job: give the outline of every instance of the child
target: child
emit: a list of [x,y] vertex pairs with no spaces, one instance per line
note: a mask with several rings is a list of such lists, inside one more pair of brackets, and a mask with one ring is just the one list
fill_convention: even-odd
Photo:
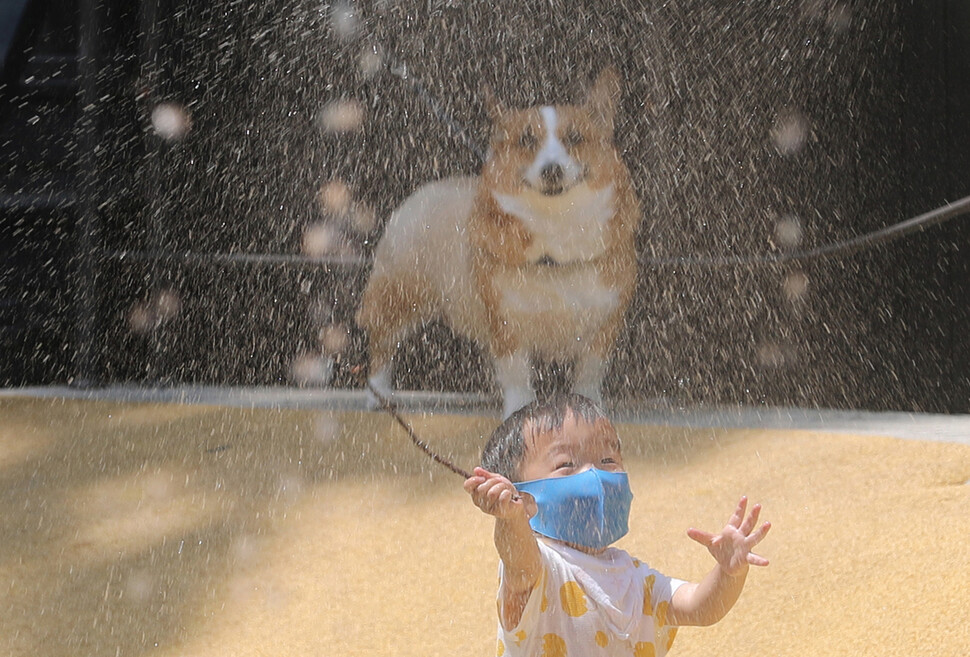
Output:
[[478,508],[496,518],[494,541],[501,560],[498,601],[499,623],[498,656],[554,656],[630,655],[662,657],[670,648],[679,625],[710,625],[720,620],[735,603],[743,587],[749,564],[765,567],[769,561],[751,552],[771,528],[767,522],[757,528],[760,504],[745,515],[747,500],[742,497],[727,526],[717,534],[688,529],[689,537],[707,547],[717,564],[698,584],[669,578],[617,548],[607,547],[626,533],[631,498],[616,431],[599,406],[587,398],[573,394],[533,403],[515,412],[494,432],[483,450],[482,464],[463,485]]

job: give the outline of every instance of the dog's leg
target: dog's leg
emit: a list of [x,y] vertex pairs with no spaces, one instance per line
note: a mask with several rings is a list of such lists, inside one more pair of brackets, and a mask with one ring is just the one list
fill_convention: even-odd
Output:
[[[386,398],[392,398],[393,396],[391,363],[387,363],[369,376],[368,379],[369,384],[380,394]],[[367,397],[367,408],[374,411],[379,405],[379,400],[369,389],[366,393]]]
[[531,373],[531,364],[528,350],[520,348],[507,356],[496,358],[496,377],[503,394],[503,418],[509,417],[512,413],[533,400],[534,396],[530,383]]
[[[393,361],[397,345],[394,334],[386,325],[379,323],[371,323],[371,328],[369,332],[370,344],[370,357],[368,381],[377,392],[388,398],[393,398],[392,373]],[[366,407],[369,411],[379,407],[379,401],[370,390],[366,390]],[[395,327],[398,334],[406,334],[406,328]]]
[[[393,397],[392,370],[394,359],[401,342],[423,322],[434,315],[434,308],[428,285],[423,280],[399,275],[395,277],[375,277],[370,280],[363,296],[361,307],[356,316],[358,325],[367,331],[369,339],[370,365],[368,382],[382,395],[389,398]],[[379,402],[368,390],[368,404],[371,409],[378,408]]]
[[597,353],[587,352],[577,357],[575,382],[573,388],[575,392],[589,398],[598,403],[602,402],[602,394],[601,389],[607,366],[607,360]]

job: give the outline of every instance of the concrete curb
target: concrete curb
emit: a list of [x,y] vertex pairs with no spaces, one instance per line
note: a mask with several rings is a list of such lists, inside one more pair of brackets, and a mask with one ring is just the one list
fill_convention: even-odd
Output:
[[[778,407],[721,407],[675,408],[664,400],[652,400],[638,407],[624,401],[612,410],[613,417],[620,422],[691,428],[719,427],[730,428],[759,428],[889,436],[907,439],[970,444],[970,415],[956,415]],[[0,388],[0,398],[22,397],[84,399],[125,402],[203,404],[244,408],[273,408],[339,410],[370,410],[366,393],[360,390],[318,388],[194,386],[164,387],[115,386],[83,389],[66,386]],[[486,394],[410,391],[395,394],[395,402],[406,412],[480,414],[499,417],[498,400]]]

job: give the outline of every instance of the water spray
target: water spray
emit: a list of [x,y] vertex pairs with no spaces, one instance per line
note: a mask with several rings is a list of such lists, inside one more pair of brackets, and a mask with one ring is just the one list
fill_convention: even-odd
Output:
[[[970,195],[923,213],[880,229],[809,249],[779,253],[730,256],[708,255],[650,256],[642,253],[638,259],[641,264],[649,266],[715,267],[754,267],[841,257],[871,247],[890,242],[970,213]],[[123,250],[106,253],[111,260],[166,261],[192,265],[237,264],[316,267],[320,265],[358,267],[366,266],[365,258],[330,254],[323,257],[291,254],[247,253],[214,253]],[[454,116],[408,68],[406,62],[392,61],[384,68],[387,72],[405,84],[441,124],[483,162],[487,159],[486,151]]]
[[[843,256],[898,239],[970,213],[970,195],[924,213],[877,230],[848,238],[844,240],[801,251],[741,256],[680,256],[658,257],[640,255],[639,262],[647,266],[720,267],[753,267],[817,260]],[[228,264],[243,264],[269,266],[301,266],[311,268],[323,266],[364,267],[367,261],[362,257],[334,255],[322,256],[308,256],[296,254],[196,252],[188,251],[176,252],[123,250],[106,253],[106,258],[117,261],[173,262],[193,266]]]
[[[762,265],[772,265],[842,256],[873,246],[891,241],[970,213],[970,195],[924,213],[877,230],[806,250],[782,253],[739,256],[683,256],[653,257],[642,254],[638,259],[641,264],[707,267],[752,267]],[[395,62],[387,69],[408,86],[440,123],[446,125],[483,163],[487,158],[485,150],[414,75],[410,74],[405,63]]]

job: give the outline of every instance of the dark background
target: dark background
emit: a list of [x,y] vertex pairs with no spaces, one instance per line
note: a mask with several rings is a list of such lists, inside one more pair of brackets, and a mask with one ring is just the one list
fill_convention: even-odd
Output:
[[[294,358],[318,350],[321,327],[347,332],[349,346],[338,354],[333,385],[359,387],[367,342],[351,322],[381,221],[416,185],[439,176],[476,171],[488,124],[480,103],[483,84],[513,105],[575,101],[598,71],[612,62],[626,80],[616,136],[639,190],[645,214],[638,245],[643,256],[639,288],[606,383],[608,397],[631,402],[765,404],[954,412],[970,412],[970,223],[965,216],[900,240],[843,257],[786,265],[717,266],[670,264],[677,256],[743,256],[812,248],[876,230],[970,194],[970,7],[958,0],[863,2],[804,0],[725,3],[568,3],[372,2],[331,6],[321,2],[214,3],[6,0],[0,16],[3,68],[0,119],[0,384],[71,383],[75,385],[205,383],[243,385],[291,383]],[[481,352],[437,323],[404,344],[396,371],[400,387],[492,392],[494,388]],[[309,262],[240,261],[219,254],[300,254],[305,229],[327,220],[345,237],[341,253]],[[316,192],[329,180],[342,180],[378,220],[371,230],[353,229],[321,211]],[[365,117],[361,130],[338,135],[319,129],[319,110],[334,99],[357,99]],[[176,102],[191,114],[191,129],[180,141],[161,140],[151,128],[151,111],[161,102]],[[771,135],[792,122],[804,128],[804,145],[787,153]],[[783,217],[797,217],[803,238],[798,246],[779,244],[775,227]],[[539,368],[540,390],[561,385],[570,371],[555,364]],[[380,52],[384,69],[370,75],[359,66],[362,52]],[[803,275],[808,291],[793,298],[785,285]],[[429,97],[453,125],[431,111]]]

